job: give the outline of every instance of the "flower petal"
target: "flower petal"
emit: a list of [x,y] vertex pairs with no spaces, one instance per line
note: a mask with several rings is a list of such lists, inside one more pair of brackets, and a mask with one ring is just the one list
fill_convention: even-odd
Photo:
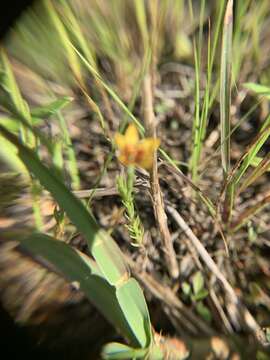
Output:
[[124,151],[123,150],[126,144],[126,140],[125,136],[119,133],[116,133],[114,138],[116,145],[120,151]]
[[136,124],[130,123],[125,133],[126,142],[129,144],[134,145],[136,145],[139,141],[139,136],[137,128],[135,125]]
[[138,146],[136,162],[137,165],[147,170],[151,169],[152,165],[153,165],[154,153],[156,151],[160,144],[160,140],[158,139],[152,138],[148,138],[139,142]]
[[118,157],[118,159],[120,162],[121,163],[126,166],[131,165],[132,165],[129,160],[125,155],[126,154],[121,153]]

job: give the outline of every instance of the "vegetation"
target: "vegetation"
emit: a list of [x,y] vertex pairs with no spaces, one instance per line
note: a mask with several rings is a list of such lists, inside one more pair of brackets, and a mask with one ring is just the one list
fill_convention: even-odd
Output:
[[[0,56],[0,128],[1,186],[0,205],[3,212],[0,269],[0,285],[3,289],[3,303],[17,321],[24,325],[35,323],[37,301],[33,301],[42,281],[53,273],[71,284],[78,293],[82,292],[114,329],[109,338],[99,334],[98,352],[103,359],[239,359],[269,359],[270,290],[269,271],[269,211],[270,195],[268,182],[270,165],[269,152],[270,118],[269,53],[268,49],[270,9],[268,0],[209,1],[157,0],[85,0],[67,1],[45,0],[38,3],[23,16],[2,45]],[[14,303],[14,282],[32,289]],[[20,277],[13,268],[12,260],[15,253],[22,253]],[[33,274],[26,271],[26,266],[37,269],[38,274],[43,274],[34,286]],[[69,292],[63,303],[71,297]]]

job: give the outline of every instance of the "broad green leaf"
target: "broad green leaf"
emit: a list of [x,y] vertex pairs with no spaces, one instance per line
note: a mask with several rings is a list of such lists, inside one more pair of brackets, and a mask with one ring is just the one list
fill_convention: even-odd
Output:
[[123,259],[122,253],[117,245],[109,235],[104,231],[99,229],[98,225],[80,200],[73,195],[61,182],[38,158],[30,149],[20,143],[15,136],[0,125],[0,132],[18,148],[18,155],[27,167],[30,172],[34,174],[44,187],[51,193],[62,209],[64,209],[67,215],[77,228],[86,238],[91,253],[95,259],[103,275],[110,284],[117,287],[116,295],[123,313],[128,322],[133,333],[142,348],[149,345],[151,341],[151,328],[149,316],[143,293],[138,284],[134,279],[129,279],[129,274]]
[[19,240],[22,246],[34,254],[41,256],[46,260],[69,281],[78,283],[80,288],[88,298],[99,310],[111,324],[119,330],[123,336],[128,338],[134,346],[138,346],[139,344],[122,312],[117,300],[115,292],[115,287],[110,285],[103,277],[95,262],[77,250],[63,242],[46,235],[38,233],[35,233],[25,238]]
[[194,294],[197,295],[204,287],[204,279],[202,274],[199,270],[193,277],[192,281],[193,289]]
[[109,360],[132,359],[140,359],[144,358],[147,353],[148,349],[135,349],[123,344],[115,342],[113,342],[105,345],[102,350],[102,354],[101,355],[103,359]]
[[72,101],[72,98],[70,97],[63,97],[61,98],[56,100],[48,104],[38,107],[31,109],[31,113],[32,117],[39,118],[47,118],[55,114],[55,113],[63,108]]
[[121,252],[118,246],[110,236],[99,228],[95,220],[90,214],[82,202],[71,193],[67,188],[39,159],[34,152],[19,142],[15,136],[0,125],[0,132],[18,148],[18,155],[28,169],[53,196],[58,203],[65,211],[67,215],[81,233],[85,236],[91,253],[96,260],[102,272],[106,278],[111,284],[115,284],[123,278],[128,278],[128,272]]
[[140,343],[141,347],[145,348],[149,346],[152,340],[152,336],[151,325],[148,311],[147,307],[142,290],[135,279],[131,278],[123,284],[119,285],[116,291],[116,295],[122,310],[128,320],[130,327],[136,336]]

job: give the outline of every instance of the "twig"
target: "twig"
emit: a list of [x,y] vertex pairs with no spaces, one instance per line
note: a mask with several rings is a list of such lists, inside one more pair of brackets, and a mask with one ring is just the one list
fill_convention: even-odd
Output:
[[165,286],[160,282],[156,280],[149,274],[141,269],[129,256],[125,255],[125,259],[130,267],[133,274],[154,297],[162,301],[174,315],[174,318],[177,319],[180,326],[180,330],[178,329],[179,333],[183,331],[183,329],[187,329],[191,334],[199,336],[197,334],[212,335],[213,333],[211,327],[198,317],[186,306],[181,301],[169,287]]
[[265,335],[256,321],[247,308],[243,305],[230,284],[227,280],[211,257],[206,250],[200,241],[195,235],[191,229],[184,220],[178,212],[171,206],[167,206],[166,208],[180,228],[184,231],[196,249],[202,259],[211,272],[216,276],[229,296],[231,301],[234,303],[242,317],[245,324],[254,334],[258,341],[263,345],[267,345],[267,341]]
[[[177,278],[179,275],[179,268],[176,257],[170,233],[168,227],[166,214],[164,210],[164,206],[161,192],[158,178],[157,161],[157,152],[155,152],[153,165],[150,176],[150,185],[154,211],[156,220],[158,224],[159,229],[163,243],[168,270],[170,274],[173,278]],[[156,137],[156,126],[154,113],[153,108],[153,94],[150,75],[146,75],[143,84],[143,99],[144,101],[143,106],[144,118],[145,122],[149,135],[154,138]]]

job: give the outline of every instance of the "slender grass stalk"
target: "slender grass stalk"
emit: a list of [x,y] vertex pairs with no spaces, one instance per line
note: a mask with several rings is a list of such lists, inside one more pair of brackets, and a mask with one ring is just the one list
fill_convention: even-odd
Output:
[[[8,99],[7,103],[8,102],[12,102],[9,107],[14,113],[18,114],[24,121],[19,123],[20,131],[22,141],[29,144],[33,148],[37,150],[38,139],[29,129],[32,125],[33,121],[31,115],[28,105],[23,98],[20,91],[18,86],[6,53],[2,47],[0,50],[1,70],[3,77],[1,84],[5,92]],[[39,202],[40,199],[38,195],[37,186],[30,173],[28,173],[30,181],[31,187],[30,185],[33,201],[32,206],[33,212],[36,228],[40,230],[42,227],[42,217],[41,210]]]
[[237,192],[238,195],[242,192],[244,191],[266,172],[269,171],[270,167],[270,154],[268,153],[260,162],[251,173],[244,181],[239,188]]
[[69,65],[76,79],[78,79],[82,84],[83,82],[83,78],[79,61],[78,60],[77,56],[70,44],[69,38],[65,28],[58,16],[51,1],[52,0],[44,0],[43,4],[51,20],[57,31],[59,38],[60,41],[66,52],[67,57]]
[[[202,44],[197,45],[196,39],[193,37],[193,46],[195,69],[195,113],[194,117],[192,135],[193,139],[192,146],[191,165],[190,163],[192,176],[193,181],[197,181],[198,170],[197,168],[198,160],[200,156],[200,143],[199,139],[200,129],[200,78],[201,64],[200,60],[201,56],[201,48]],[[189,0],[189,6],[191,21],[194,22],[194,18],[192,2]],[[203,1],[201,7],[201,14],[204,9],[203,5],[205,5],[205,1]],[[202,30],[200,25],[200,35]],[[201,41],[201,36],[199,36],[199,41]],[[202,20],[202,15],[201,18]],[[201,21],[200,24],[201,26]]]
[[232,232],[236,232],[238,230],[247,223],[250,219],[252,217],[263,209],[270,204],[270,192],[268,191],[263,195],[262,199],[258,200],[255,205],[252,206],[245,210],[237,216],[236,220],[234,220],[230,226],[229,230]]
[[60,110],[59,110],[56,115],[57,118],[59,122],[59,126],[62,134],[67,154],[68,161],[68,165],[69,173],[71,178],[71,182],[72,188],[77,191],[80,187],[80,180],[78,167],[75,153],[68,128],[65,119]]
[[[205,8],[205,1],[201,2],[200,12],[199,31],[198,44],[195,38],[193,40],[193,46],[195,69],[195,111],[192,134],[193,138],[192,145],[192,151],[190,165],[193,182],[198,182],[199,172],[199,166],[208,120],[210,110],[217,93],[219,80],[217,80],[214,87],[212,83],[212,76],[214,61],[216,55],[217,45],[221,29],[221,24],[224,8],[225,0],[222,0],[221,4],[219,5],[218,18],[214,28],[214,36],[213,45],[211,42],[211,34],[210,21],[209,24],[207,50],[207,79],[201,109],[200,81],[202,70],[201,60],[203,45],[203,32]],[[191,20],[194,21],[192,3],[189,1]]]
[[[230,139],[231,127],[230,122],[231,100],[232,63],[232,42],[233,20],[233,0],[228,0],[228,1],[224,18],[222,43],[221,54],[220,79],[220,117],[221,139],[221,158],[224,180],[226,180],[230,169],[230,145],[231,137]],[[223,210],[222,215],[224,221],[226,222],[230,220],[234,201],[235,191],[233,184],[230,184],[226,190]]]
[[223,27],[222,49],[221,54],[220,79],[220,113],[221,135],[221,152],[222,166],[225,180],[230,169],[230,118],[231,96],[231,82],[232,46],[232,38],[233,16],[233,0],[229,0],[227,4]]

